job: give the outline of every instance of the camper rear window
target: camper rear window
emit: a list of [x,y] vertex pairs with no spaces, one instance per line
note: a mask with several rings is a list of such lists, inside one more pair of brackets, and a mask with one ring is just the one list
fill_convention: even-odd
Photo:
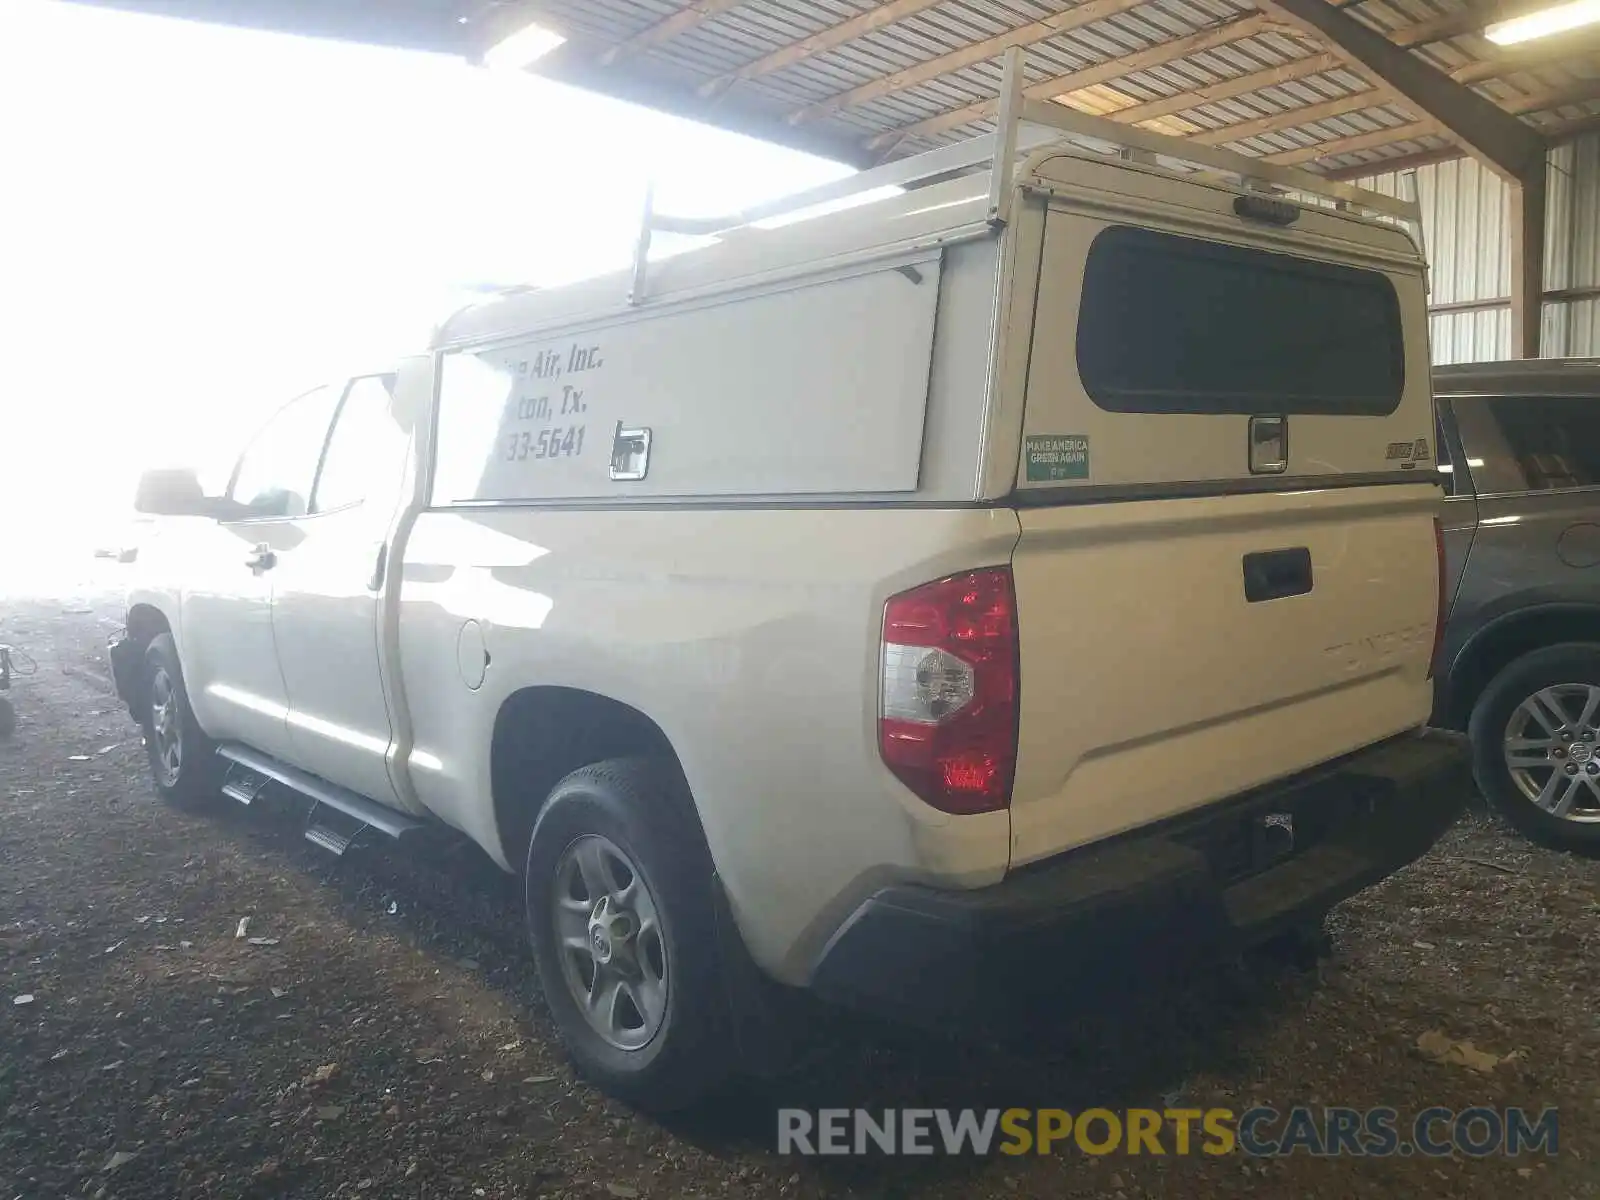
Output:
[[1377,272],[1129,227],[1110,227],[1095,238],[1087,260],[1076,342],[1081,379],[1091,399],[1103,410],[1122,413],[1315,414],[1388,415],[1397,409],[1405,380],[1399,302],[1389,279]]

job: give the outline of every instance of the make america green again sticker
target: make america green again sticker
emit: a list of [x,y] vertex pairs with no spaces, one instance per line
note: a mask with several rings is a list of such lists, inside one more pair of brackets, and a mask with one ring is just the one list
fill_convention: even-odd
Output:
[[1025,442],[1026,481],[1031,482],[1047,482],[1065,480],[1087,479],[1089,475],[1089,443],[1086,435],[1029,435]]

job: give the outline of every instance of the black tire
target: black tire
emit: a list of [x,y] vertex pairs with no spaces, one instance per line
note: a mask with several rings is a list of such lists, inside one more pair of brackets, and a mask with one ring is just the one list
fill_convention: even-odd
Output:
[[[691,1105],[724,1084],[733,1071],[726,992],[717,942],[712,865],[682,777],[673,764],[637,759],[618,759],[591,765],[570,774],[555,787],[542,808],[530,838],[525,875],[525,917],[546,1000],[560,1034],[580,1072],[608,1091],[649,1111],[670,1111]],[[626,1049],[606,1039],[587,1018],[566,972],[584,959],[580,952],[565,967],[557,927],[557,892],[563,872],[581,842],[597,837],[611,843],[639,873],[656,914],[665,1002],[658,1029],[640,1046]],[[592,903],[574,895],[574,904]]]
[[1504,742],[1512,717],[1522,703],[1544,689],[1570,683],[1600,687],[1600,645],[1572,642],[1533,651],[1513,661],[1496,675],[1475,703],[1469,726],[1475,780],[1487,800],[1517,829],[1536,843],[1558,849],[1600,852],[1600,820],[1582,821],[1556,816],[1540,807],[1518,787],[1505,760]]
[[[217,797],[222,778],[215,744],[199,726],[189,702],[174,641],[170,634],[162,633],[153,638],[145,651],[140,720],[156,793],[166,801],[189,808],[209,803]],[[175,773],[165,758],[165,735],[157,736],[159,696],[171,695],[171,717],[179,745],[179,757]]]

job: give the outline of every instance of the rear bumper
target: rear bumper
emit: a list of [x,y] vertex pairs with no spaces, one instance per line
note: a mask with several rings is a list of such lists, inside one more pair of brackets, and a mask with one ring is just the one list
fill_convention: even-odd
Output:
[[1308,921],[1422,855],[1453,822],[1469,793],[1464,740],[1433,730],[1395,739],[1288,781],[1013,872],[1002,884],[965,892],[906,885],[883,889],[862,903],[830,941],[813,971],[812,988],[826,999],[926,1021],[951,1018],[1049,975],[1052,991],[1080,980],[1094,984],[1126,969],[1138,975],[1153,962],[1165,969],[1239,951]]

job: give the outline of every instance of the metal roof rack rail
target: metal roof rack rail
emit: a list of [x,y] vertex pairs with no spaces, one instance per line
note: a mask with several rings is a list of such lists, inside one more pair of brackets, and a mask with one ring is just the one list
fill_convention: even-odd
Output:
[[1174,164],[1227,178],[1238,186],[1260,191],[1299,194],[1344,211],[1362,211],[1410,224],[1421,241],[1420,207],[1415,199],[1401,199],[1302,170],[1083,113],[1049,100],[1027,98],[1024,89],[1024,53],[1019,46],[1006,51],[995,131],[892,162],[733,213],[701,218],[674,217],[654,211],[653,190],[648,190],[634,255],[628,304],[644,302],[652,235],[657,232],[699,236],[724,234],[766,220],[886,187],[909,187],[989,167],[988,220],[999,225],[1006,222],[1019,156],[1042,146],[1063,141],[1154,167]]

